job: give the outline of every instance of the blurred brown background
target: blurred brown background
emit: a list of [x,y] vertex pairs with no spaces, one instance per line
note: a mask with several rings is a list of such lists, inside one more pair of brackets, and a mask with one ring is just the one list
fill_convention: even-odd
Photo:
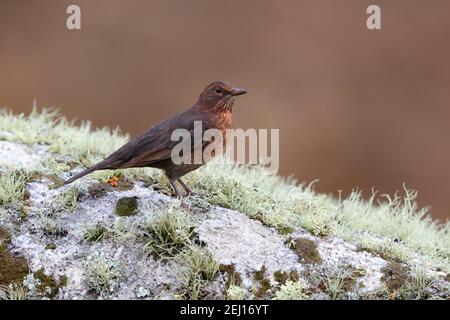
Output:
[[[432,206],[431,213],[442,220],[450,218],[450,148],[448,143],[450,110],[450,0],[399,0],[395,1],[331,0],[288,1],[254,0],[215,1],[209,0],[170,1],[126,0],[0,0],[0,104],[18,112],[28,112],[36,96],[39,106],[56,106],[69,118],[92,119],[96,126],[119,126],[134,136],[156,122],[191,105],[202,88],[213,80],[223,79],[248,89],[250,93],[235,104],[236,127],[280,128],[281,175],[293,174],[300,181],[320,180],[315,189],[324,192],[348,191],[357,186],[369,193],[372,186],[382,193],[391,193],[402,188],[402,183],[419,190],[419,204]],[[65,24],[68,4],[79,4],[82,11],[82,31],[67,31]],[[369,31],[366,27],[366,9],[369,4],[379,4],[382,10],[382,31]]]

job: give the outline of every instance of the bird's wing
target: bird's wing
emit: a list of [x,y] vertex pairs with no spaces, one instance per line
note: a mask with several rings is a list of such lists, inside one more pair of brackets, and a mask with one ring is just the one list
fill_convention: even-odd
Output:
[[146,150],[122,164],[121,164],[119,168],[124,168],[139,167],[148,166],[155,163],[169,159],[171,156],[171,149],[169,148],[158,150]]
[[[124,160],[117,168],[125,168],[151,166],[153,164],[170,159],[173,147],[179,143],[179,141],[172,141],[171,136],[174,129],[187,129],[190,133],[193,140],[194,138],[194,120],[201,120],[198,115],[191,113],[183,113],[175,116],[151,128],[145,133],[131,141],[113,154],[112,156]],[[191,146],[195,145],[194,141],[192,141]],[[203,131],[207,130],[207,125],[203,130]]]

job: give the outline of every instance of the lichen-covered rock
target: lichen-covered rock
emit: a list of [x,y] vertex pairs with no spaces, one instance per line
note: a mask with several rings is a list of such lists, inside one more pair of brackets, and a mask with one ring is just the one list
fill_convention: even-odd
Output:
[[[51,153],[46,146],[0,141],[0,171],[28,170],[25,186],[13,176],[7,181],[12,185],[2,189],[7,199],[0,207],[0,298],[8,298],[8,290],[16,290],[26,299],[167,299],[196,297],[204,299],[358,299],[364,298],[393,299],[449,299],[449,276],[432,265],[424,270],[411,268],[413,264],[399,261],[380,252],[363,248],[335,236],[318,236],[298,226],[280,225],[275,229],[257,214],[253,215],[224,208],[208,202],[212,198],[210,194],[180,200],[169,196],[164,181],[148,183],[145,178],[121,177],[116,179],[85,177],[68,186],[55,183],[67,177],[67,172],[58,173],[59,162],[41,164],[42,160],[63,157]],[[189,250],[195,248],[197,256],[189,256]],[[191,257],[188,265],[181,257]],[[179,225],[180,221],[188,223],[182,229]],[[176,250],[167,250],[171,244]],[[164,214],[166,219],[156,219]],[[151,227],[158,222],[158,228]],[[170,251],[170,257],[163,255]]]
[[236,212],[219,208],[215,208],[200,226],[198,231],[200,241],[204,242],[215,258],[220,264],[227,265],[234,265],[236,272],[239,272],[243,278],[244,284],[250,287],[255,273],[265,267],[266,275],[269,279],[273,279],[273,274],[277,271],[281,270],[289,272],[293,271],[300,272],[304,269],[298,262],[298,256],[284,244],[285,239],[272,228],[268,228],[264,226],[258,221],[250,219],[246,215]]

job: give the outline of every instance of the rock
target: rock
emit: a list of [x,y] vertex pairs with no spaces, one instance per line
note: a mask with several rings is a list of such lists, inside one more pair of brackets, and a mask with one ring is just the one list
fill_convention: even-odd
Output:
[[7,167],[13,169],[27,168],[31,168],[36,167],[43,158],[46,153],[46,148],[42,146],[35,146],[31,147],[20,143],[11,142],[7,141],[0,141],[0,167]]
[[245,285],[251,286],[252,280],[256,272],[260,271],[264,266],[266,278],[273,279],[273,274],[280,270],[289,272],[293,271],[300,272],[304,269],[298,262],[298,256],[284,244],[285,239],[272,228],[267,228],[260,222],[249,218],[245,215],[237,212],[220,208],[216,208],[209,213],[207,218],[200,226],[198,230],[200,241],[204,242],[212,253],[218,263],[224,265],[234,265],[236,272],[239,272]]
[[[400,263],[382,254],[362,248],[335,236],[316,236],[304,229],[287,225],[276,229],[264,223],[263,214],[249,215],[214,205],[205,195],[179,200],[163,194],[166,189],[148,188],[144,180],[122,176],[107,182],[100,182],[88,176],[71,185],[54,187],[54,181],[69,175],[65,172],[54,173],[54,179],[39,171],[26,184],[25,199],[20,199],[20,206],[0,206],[0,285],[31,283],[37,279],[50,289],[47,298],[60,299],[168,299],[181,298],[186,290],[196,291],[199,297],[206,299],[222,299],[228,296],[249,299],[269,299],[284,296],[276,293],[288,291],[293,298],[324,299],[354,299],[379,296],[384,299],[404,290],[412,275],[411,261]],[[186,281],[186,265],[176,257],[154,257],[149,251],[149,243],[159,245],[157,237],[176,238],[179,233],[165,234],[163,225],[159,235],[149,234],[149,223],[155,223],[161,215],[175,207],[179,209],[190,224],[190,245],[201,247],[208,257],[201,266],[215,268],[211,278],[201,277],[203,270],[197,270],[198,278],[187,278],[193,282]],[[46,146],[0,141],[0,171],[26,167],[34,172],[42,160],[53,156]],[[419,288],[405,296],[415,298],[449,299],[449,275],[430,264],[426,271],[426,288]],[[89,276],[94,266],[100,278],[114,268],[114,289],[94,294],[91,289]],[[85,237],[96,226],[100,227],[101,237]],[[83,197],[70,198],[70,188],[79,189]],[[104,257],[104,264],[95,266],[91,262],[98,256]],[[7,294],[0,289],[0,299]],[[189,246],[182,242],[181,250]],[[204,263],[210,259],[213,263]],[[36,285],[39,290],[45,289]]]

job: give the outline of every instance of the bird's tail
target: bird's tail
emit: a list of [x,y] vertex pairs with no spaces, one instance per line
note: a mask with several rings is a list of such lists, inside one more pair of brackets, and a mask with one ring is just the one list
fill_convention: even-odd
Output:
[[69,184],[78,179],[90,173],[91,173],[96,170],[98,170],[93,167],[91,167],[77,174],[64,182],[64,186],[65,185]]
[[66,181],[65,181],[63,185],[67,185],[80,178],[95,171],[100,170],[109,169],[110,167],[108,161],[105,160],[101,162],[96,164],[85,170],[77,174]]

